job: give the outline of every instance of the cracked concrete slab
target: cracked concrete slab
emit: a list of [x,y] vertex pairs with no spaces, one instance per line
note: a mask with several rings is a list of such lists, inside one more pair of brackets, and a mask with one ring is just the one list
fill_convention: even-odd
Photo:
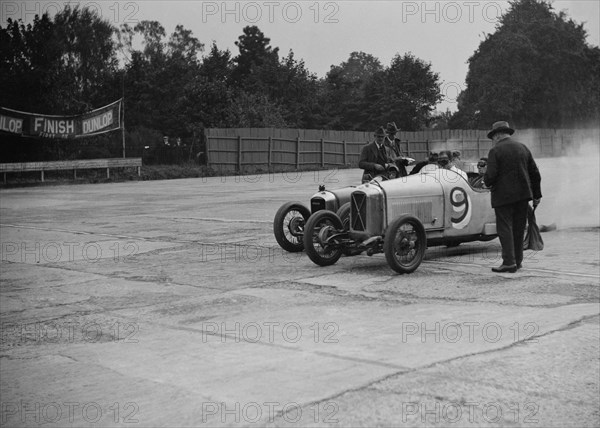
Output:
[[[233,177],[1,190],[2,256],[0,283],[0,386],[3,426],[30,426],[38,421],[46,426],[114,426],[134,422],[141,426],[375,426],[446,426],[459,409],[468,426],[530,426],[530,418],[538,418],[537,426],[598,426],[598,345],[600,221],[594,215],[588,228],[544,233],[545,251],[527,254],[526,268],[514,275],[493,275],[489,268],[498,262],[489,255],[498,249],[497,241],[427,249],[426,260],[413,275],[397,275],[387,266],[384,255],[343,257],[333,266],[318,268],[302,253],[288,253],[277,247],[270,223],[279,205],[292,199],[306,202],[323,177],[310,173],[293,180],[280,177]],[[9,246],[14,243],[98,243],[104,255],[93,263],[83,257],[32,264],[32,255]],[[329,187],[354,184],[361,171],[340,170]],[[115,262],[110,250],[134,241],[140,250]],[[554,186],[554,160],[540,160],[545,186]],[[538,220],[546,222],[556,201],[549,198],[540,206]],[[478,411],[478,420],[468,421],[468,410]]]
[[[312,405],[310,409],[321,409],[321,416],[317,421],[308,407],[302,418],[294,423],[288,422],[297,415],[280,416],[273,421],[273,426],[369,426],[373,424],[381,426],[467,426],[471,427],[502,426],[537,426],[552,427],[573,426],[590,427],[597,426],[600,404],[600,397],[596,380],[600,375],[600,362],[589,356],[598,351],[597,325],[578,324],[570,329],[559,331],[543,336],[536,342],[525,342],[497,352],[474,355],[392,376],[355,391],[351,391]],[[594,348],[592,353],[581,353],[577,351],[581,346]],[[379,404],[375,416],[371,405],[375,402]],[[540,359],[549,364],[535,364]],[[323,411],[327,405],[330,413]],[[553,375],[548,378],[548,369]]]

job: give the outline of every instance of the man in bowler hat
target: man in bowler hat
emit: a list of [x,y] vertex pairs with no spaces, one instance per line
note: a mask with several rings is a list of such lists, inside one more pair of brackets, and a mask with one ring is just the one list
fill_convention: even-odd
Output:
[[386,136],[383,127],[379,127],[374,134],[376,140],[363,147],[359,163],[359,167],[364,170],[362,178],[362,183],[367,182],[376,176],[385,172],[390,164],[393,164],[393,160],[390,157],[384,142]]
[[541,196],[541,177],[537,166],[529,149],[524,145],[510,138],[514,131],[506,121],[500,121],[493,124],[492,128],[487,135],[493,141],[494,145],[488,155],[487,169],[484,175],[484,182],[491,187],[491,203],[496,215],[496,226],[502,249],[502,265],[491,269],[495,272],[508,272],[513,273],[521,268],[523,257],[523,241],[527,218],[528,202],[533,199],[534,208],[540,203]]

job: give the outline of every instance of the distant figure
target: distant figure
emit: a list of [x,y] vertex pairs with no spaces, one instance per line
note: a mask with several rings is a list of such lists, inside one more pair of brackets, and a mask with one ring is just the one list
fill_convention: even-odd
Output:
[[173,160],[173,148],[169,141],[169,137],[165,135],[163,138],[163,144],[157,147],[157,154],[156,158],[157,164],[171,164]]
[[491,189],[491,202],[496,214],[496,226],[502,249],[502,257],[503,261],[501,266],[492,268],[493,272],[515,272],[521,268],[523,257],[523,244],[529,201],[533,199],[534,209],[539,204],[542,196],[541,191],[541,177],[537,166],[529,149],[524,145],[510,138],[514,131],[506,121],[499,121],[493,124],[492,128],[487,135],[493,141],[494,145],[488,155],[487,170],[484,175],[484,181]]
[[182,144],[182,141],[180,137],[177,137],[175,141],[176,141],[174,146],[173,149],[173,160],[175,164],[181,164],[185,158],[185,145]]
[[383,127],[379,127],[374,133],[375,141],[372,142],[363,147],[359,163],[359,167],[364,170],[362,178],[363,183],[368,182],[378,175],[385,175],[389,164],[394,164],[384,143],[385,137],[386,136]]
[[451,152],[451,163],[456,167],[460,169],[459,164],[461,160],[461,155],[460,151],[456,150],[455,150]]
[[389,122],[386,126],[386,130],[387,136],[385,140],[385,145],[389,148],[391,157],[395,163],[399,171],[399,177],[403,177],[408,175],[406,168],[411,162],[414,162],[414,159],[404,156],[400,147],[400,139],[396,138],[395,135],[399,130],[394,122]]
[[484,175],[487,169],[487,157],[481,157],[477,164],[478,175],[471,180],[471,184],[473,188],[482,188],[480,189],[488,188],[484,181]]

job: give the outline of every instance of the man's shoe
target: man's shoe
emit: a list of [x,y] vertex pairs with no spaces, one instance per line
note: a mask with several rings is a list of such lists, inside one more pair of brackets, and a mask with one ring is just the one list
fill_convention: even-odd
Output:
[[517,271],[518,270],[522,269],[522,264],[517,264],[516,269],[517,267]]
[[511,273],[515,273],[517,270],[517,265],[513,264],[514,265],[503,265],[505,264],[501,265],[502,266],[492,268],[492,272],[503,273],[507,272]]

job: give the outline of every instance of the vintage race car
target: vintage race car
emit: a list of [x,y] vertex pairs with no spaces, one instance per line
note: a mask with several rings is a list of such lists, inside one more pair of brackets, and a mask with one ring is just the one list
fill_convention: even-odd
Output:
[[423,259],[427,247],[443,245],[452,246],[471,241],[488,241],[497,237],[494,211],[491,207],[489,189],[476,189],[462,176],[451,170],[440,168],[436,165],[427,165],[418,174],[387,181],[374,180],[369,183],[344,190],[350,193],[350,204],[347,228],[341,214],[327,208],[313,211],[303,228],[304,247],[310,259],[320,266],[335,264],[342,254],[356,254],[364,251],[369,255],[383,252],[390,267],[400,273],[410,273],[417,269]]
[[[282,205],[276,213],[273,224],[274,235],[279,245],[285,250],[291,252],[298,252],[303,251],[304,247],[303,240],[304,228],[306,223],[311,215],[318,211],[327,210],[336,213],[347,229],[349,224],[350,206],[350,196],[357,186],[352,186],[331,190],[326,190],[325,186],[321,185],[318,192],[311,197],[310,202],[310,209],[300,202],[289,202]],[[398,167],[391,165],[385,173],[375,178],[376,180],[383,181],[397,178]]]

